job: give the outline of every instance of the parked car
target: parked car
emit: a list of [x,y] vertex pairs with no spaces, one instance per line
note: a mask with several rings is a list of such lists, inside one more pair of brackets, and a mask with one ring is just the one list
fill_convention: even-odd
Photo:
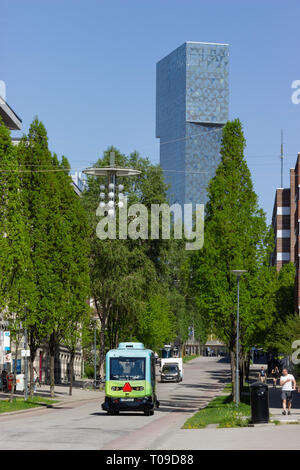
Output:
[[161,373],[161,382],[177,382],[181,381],[181,376],[179,367],[177,363],[166,363],[168,364],[164,364]]

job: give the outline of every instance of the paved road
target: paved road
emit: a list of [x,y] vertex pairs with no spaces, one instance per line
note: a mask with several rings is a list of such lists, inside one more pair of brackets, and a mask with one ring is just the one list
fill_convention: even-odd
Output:
[[101,410],[100,405],[103,400],[103,394],[85,391],[74,391],[74,397],[70,400],[66,399],[61,406],[51,409],[41,409],[19,414],[0,416],[0,449],[119,449],[155,449],[167,442],[182,425],[188,417],[222,391],[224,384],[229,378],[229,365],[218,361],[214,358],[198,358],[184,365],[184,381],[179,384],[158,384],[158,395],[161,405],[154,415],[149,417],[136,413],[122,413],[118,416],[109,416]]
[[[179,384],[158,384],[158,394],[161,406],[152,417],[146,417],[142,414],[134,413],[122,413],[118,416],[109,416],[99,408],[104,397],[102,393],[75,389],[72,399],[67,396],[68,388],[57,387],[57,394],[62,400],[61,406],[51,409],[37,409],[13,415],[0,415],[0,449],[55,449],[90,450],[106,449],[114,450],[153,449],[182,450],[217,449],[300,449],[300,425],[261,425],[250,428],[216,429],[210,426],[203,430],[182,430],[181,426],[188,417],[222,391],[224,384],[229,378],[229,365],[212,358],[197,358],[184,366],[184,382]],[[282,418],[280,406],[280,389],[270,389],[270,402],[273,418],[278,416]],[[293,417],[300,417],[300,394],[294,400]]]

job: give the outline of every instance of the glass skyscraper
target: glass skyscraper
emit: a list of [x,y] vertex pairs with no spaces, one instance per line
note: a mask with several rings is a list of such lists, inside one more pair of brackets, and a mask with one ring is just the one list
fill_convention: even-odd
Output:
[[193,42],[186,42],[157,63],[156,76],[156,137],[160,138],[160,163],[163,168],[166,182],[170,185],[169,194],[170,203],[205,203],[207,198],[206,191],[209,181],[214,175],[220,159],[220,148],[222,133],[222,128],[228,119],[229,93],[229,46],[225,44],[220,44]]

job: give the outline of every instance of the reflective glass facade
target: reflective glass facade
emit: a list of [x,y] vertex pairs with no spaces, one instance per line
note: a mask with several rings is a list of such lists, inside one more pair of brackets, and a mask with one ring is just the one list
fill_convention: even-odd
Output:
[[229,72],[229,45],[187,42],[157,63],[156,88],[156,135],[160,140],[160,163],[164,171],[165,179],[170,186],[169,193],[170,202],[189,203],[206,203],[206,189],[209,181],[214,174],[220,159],[219,153],[223,126],[228,118],[229,88],[228,78]]

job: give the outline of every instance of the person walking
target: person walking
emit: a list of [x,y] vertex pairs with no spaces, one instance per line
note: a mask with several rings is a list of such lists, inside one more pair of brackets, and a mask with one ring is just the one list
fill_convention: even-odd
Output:
[[296,389],[296,381],[293,375],[289,373],[287,368],[283,368],[282,372],[282,376],[280,378],[280,385],[282,388],[281,396],[283,408],[282,414],[286,416],[286,404],[288,408],[288,415],[292,415],[291,414],[292,392]]
[[37,389],[38,375],[35,367],[33,367],[33,381],[34,389],[34,393],[36,393]]
[[2,388],[4,392],[7,392],[8,390],[7,373],[7,371],[3,369],[1,374],[2,382]]

